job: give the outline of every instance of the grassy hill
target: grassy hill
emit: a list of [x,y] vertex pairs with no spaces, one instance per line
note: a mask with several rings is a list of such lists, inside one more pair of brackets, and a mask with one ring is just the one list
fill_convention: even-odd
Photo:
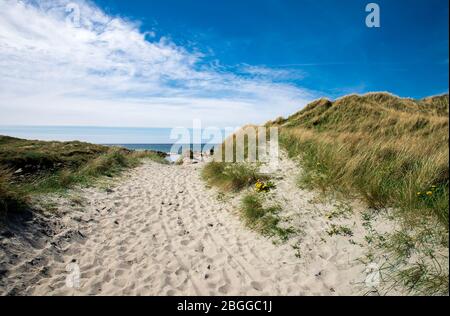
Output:
[[333,102],[325,99],[318,100],[286,119],[279,119],[267,124],[279,126],[281,131],[281,142],[292,157],[301,157],[307,173],[302,181],[320,187],[325,190],[331,188],[362,196],[373,207],[395,206],[410,212],[414,210],[431,213],[438,218],[441,223],[448,226],[448,191],[449,169],[448,163],[449,103],[448,95],[432,97],[421,100],[404,99],[385,93],[373,93],[361,96],[353,95],[344,97]]
[[442,268],[441,263],[448,265],[449,189],[449,95],[435,96],[419,100],[400,98],[387,93],[371,93],[364,95],[349,95],[334,101],[322,99],[313,102],[300,111],[287,118],[281,118],[268,122],[266,126],[278,126],[280,130],[280,143],[288,152],[291,157],[299,160],[304,171],[299,181],[299,185],[341,194],[347,198],[352,197],[361,198],[373,209],[392,208],[401,223],[402,230],[394,234],[382,245],[395,261],[393,266],[399,280],[413,291],[425,294],[448,293],[448,270]]
[[115,148],[75,141],[69,142],[52,142],[27,140],[4,136],[0,136],[0,217],[8,212],[13,212],[28,206],[29,198],[34,195],[64,190],[78,184],[89,184],[93,178],[101,176],[112,176],[127,168],[136,166],[141,158],[149,158],[160,162],[164,161],[165,154],[149,151],[136,152],[121,148]]

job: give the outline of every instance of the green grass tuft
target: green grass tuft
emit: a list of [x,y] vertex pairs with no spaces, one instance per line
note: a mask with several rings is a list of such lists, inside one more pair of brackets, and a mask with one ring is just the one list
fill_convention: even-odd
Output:
[[265,207],[263,205],[263,197],[256,193],[249,193],[242,198],[241,211],[241,215],[247,226],[267,236],[278,236],[282,241],[286,241],[293,232],[294,232],[292,228],[284,228],[279,225],[281,220],[278,214],[281,210],[280,206],[276,205]]
[[266,179],[268,176],[258,173],[258,164],[242,163],[209,162],[202,170],[202,177],[209,185],[217,187],[225,191],[232,191],[236,192],[242,190],[242,189],[255,184],[260,179]]

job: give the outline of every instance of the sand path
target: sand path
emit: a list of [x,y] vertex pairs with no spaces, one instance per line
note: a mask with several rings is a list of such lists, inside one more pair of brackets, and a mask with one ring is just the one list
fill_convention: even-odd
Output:
[[[151,162],[146,162],[141,166],[128,172],[112,189],[107,191],[95,188],[83,189],[80,193],[84,200],[81,208],[67,212],[71,216],[65,223],[81,233],[82,238],[74,238],[59,245],[61,250],[55,255],[43,254],[43,249],[39,250],[44,260],[36,265],[33,269],[46,268],[45,274],[29,279],[32,283],[22,287],[23,293],[37,295],[327,295],[362,294],[359,283],[364,276],[365,266],[356,260],[362,255],[361,247],[350,243],[348,237],[337,236],[326,241],[326,221],[323,216],[330,208],[332,204],[311,203],[312,193],[295,188],[295,170],[299,169],[291,162],[283,163],[279,169],[278,186],[274,195],[283,205],[293,224],[303,230],[301,236],[288,243],[275,245],[273,241],[246,228],[236,213],[236,200],[223,202],[217,200],[217,192],[206,188],[200,177],[201,164],[173,165],[162,165]],[[8,272],[7,278],[17,283],[17,276],[25,274],[23,265]],[[357,225],[356,214],[346,221]],[[301,245],[298,252],[292,248],[293,243]],[[356,229],[357,238],[363,239],[363,234]],[[51,245],[46,245],[44,250],[48,250]]]

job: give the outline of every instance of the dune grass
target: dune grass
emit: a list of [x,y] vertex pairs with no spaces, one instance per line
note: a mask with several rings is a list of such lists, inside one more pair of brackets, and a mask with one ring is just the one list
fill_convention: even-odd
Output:
[[394,207],[402,211],[404,218],[412,223],[424,216],[431,216],[435,218],[443,225],[448,226],[448,154],[445,150],[445,145],[434,140],[422,140],[411,137],[404,137],[392,139],[372,139],[361,134],[355,135],[349,135],[315,134],[309,131],[300,129],[292,129],[283,131],[281,138],[281,144],[288,149],[290,157],[301,157],[302,165],[305,171],[299,180],[300,184],[322,189],[323,191],[332,190],[343,192],[348,196],[357,196],[363,198],[369,206],[375,208]]
[[149,159],[162,163],[166,163],[162,153],[147,151],[134,152],[123,148],[102,146],[78,142],[50,142],[32,141],[0,136],[0,215],[9,212],[19,211],[28,206],[29,198],[34,195],[64,191],[76,185],[90,185],[94,179],[102,176],[113,177],[126,169],[137,166],[142,159]]
[[[250,157],[254,154],[249,153],[249,142],[247,133],[254,133],[256,138],[258,135],[257,125],[246,125],[226,139],[218,149],[214,156],[215,161],[210,162],[202,169],[202,177],[209,185],[217,187],[223,191],[238,192],[245,188],[253,185],[259,180],[266,180],[270,177],[257,171],[261,165],[260,159],[259,147],[257,146],[253,157]],[[227,161],[225,143],[227,142],[232,145],[232,156],[229,162]],[[242,152],[242,157],[237,157],[238,152]],[[242,141],[237,141],[238,135]],[[258,139],[256,139],[256,146],[258,143]]]
[[241,216],[246,225],[264,235],[269,237],[278,236],[282,241],[286,241],[293,232],[293,228],[284,228],[280,226],[281,219],[278,214],[281,210],[280,206],[276,205],[268,206],[264,207],[264,195],[256,193],[248,193],[243,198],[241,204]]
[[210,186],[215,186],[224,191],[231,191],[236,192],[254,184],[260,179],[265,179],[268,177],[258,172],[258,165],[249,163],[236,163],[216,162],[214,161],[207,164],[202,171],[202,177]]
[[4,167],[16,170],[20,168],[25,173],[34,173],[41,170],[59,169],[61,167],[66,167],[75,168],[80,166],[98,156],[107,152],[109,147],[75,141],[69,142],[52,142],[28,140],[4,136],[0,136],[0,165]]
[[10,210],[16,210],[21,208],[26,205],[27,201],[26,196],[19,190],[15,188],[11,185],[12,172],[4,169],[0,169],[0,215]]
[[371,207],[378,208],[392,206],[402,210],[405,217],[414,221],[414,217],[433,216],[448,228],[448,186],[449,182],[448,119],[448,96],[434,97],[421,100],[401,99],[388,94],[380,93],[363,96],[347,96],[333,103],[323,99],[312,103],[303,110],[282,121],[280,142],[287,150],[290,156],[300,158],[305,171],[301,179],[301,183],[325,190],[331,189],[362,197]]
[[[369,207],[376,209],[389,207],[395,209],[396,215],[411,238],[416,239],[420,236],[428,240],[436,240],[436,243],[415,243],[413,249],[414,254],[408,253],[401,256],[402,267],[394,264],[397,276],[405,285],[422,294],[427,293],[448,292],[448,269],[442,269],[432,277],[431,266],[435,258],[432,250],[445,246],[448,254],[443,256],[443,262],[448,261],[449,193],[449,146],[448,95],[433,97],[420,100],[402,99],[386,93],[375,93],[362,96],[353,95],[342,98],[334,102],[323,99],[313,102],[301,111],[286,119],[278,119],[267,124],[280,127],[280,143],[287,151],[291,158],[299,159],[303,170],[299,185],[321,190],[325,192],[331,191],[340,193],[346,197],[357,197],[363,199]],[[395,248],[404,248],[407,239],[392,239]],[[412,263],[410,257],[416,258]]]

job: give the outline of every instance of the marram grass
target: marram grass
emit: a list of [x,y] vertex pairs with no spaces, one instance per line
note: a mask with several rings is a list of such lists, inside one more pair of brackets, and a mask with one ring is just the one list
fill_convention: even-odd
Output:
[[8,212],[18,211],[28,206],[28,201],[31,196],[38,194],[63,191],[76,185],[89,185],[96,178],[103,176],[111,177],[118,174],[125,169],[137,166],[142,159],[146,158],[165,164],[165,160],[160,153],[148,151],[137,152],[119,148],[109,147],[79,142],[53,142],[31,141],[9,137],[0,136],[0,215],[4,215]]
[[[373,209],[392,208],[409,238],[393,238],[383,246],[385,251],[392,254],[394,277],[412,293],[425,294],[437,294],[448,293],[449,161],[449,95],[426,98],[421,100],[404,99],[385,93],[372,93],[363,96],[353,95],[342,98],[334,102],[324,99],[313,102],[297,113],[286,119],[282,118],[267,123],[268,126],[278,126],[280,130],[280,143],[287,151],[291,158],[298,159],[303,170],[299,179],[299,185],[328,192],[332,191],[340,193],[345,197],[355,197],[363,200]],[[392,253],[391,249],[408,249],[408,252]],[[407,242],[412,239],[428,241],[414,243],[413,247]]]

